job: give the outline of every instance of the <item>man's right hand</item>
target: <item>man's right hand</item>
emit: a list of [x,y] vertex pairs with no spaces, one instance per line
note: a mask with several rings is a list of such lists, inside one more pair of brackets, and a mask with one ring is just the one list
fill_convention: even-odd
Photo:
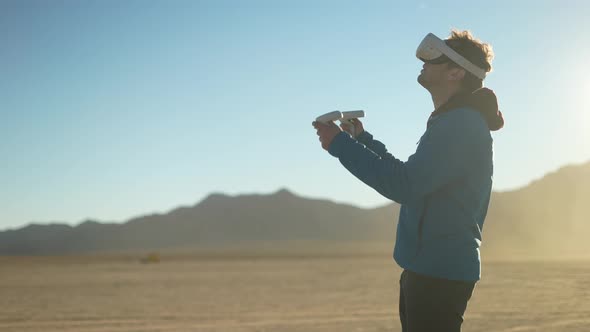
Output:
[[340,124],[340,127],[345,131],[355,138],[357,138],[364,130],[362,122],[356,118],[352,119],[350,119],[350,123],[354,126],[354,135],[352,135],[352,131],[350,129],[351,126],[346,124]]

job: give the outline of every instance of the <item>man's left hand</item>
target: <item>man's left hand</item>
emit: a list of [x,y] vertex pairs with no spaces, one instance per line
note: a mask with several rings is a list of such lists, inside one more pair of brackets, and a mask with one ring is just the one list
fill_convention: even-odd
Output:
[[322,123],[324,122],[314,121],[312,124],[315,129],[321,143],[322,148],[327,151],[334,137],[342,131],[341,128],[336,125],[332,122]]

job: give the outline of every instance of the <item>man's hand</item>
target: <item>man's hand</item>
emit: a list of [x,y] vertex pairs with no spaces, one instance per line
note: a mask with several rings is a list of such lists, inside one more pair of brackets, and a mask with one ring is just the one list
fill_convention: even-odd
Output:
[[[362,122],[356,118],[354,118],[349,120],[350,125],[342,123],[340,126],[341,128],[355,138],[357,138],[364,130]],[[354,136],[351,131],[351,129],[350,131],[352,125],[354,128]]]
[[332,122],[324,123],[315,120],[312,124],[315,129],[321,143],[322,148],[327,151],[332,141],[337,134],[341,132],[340,128]]

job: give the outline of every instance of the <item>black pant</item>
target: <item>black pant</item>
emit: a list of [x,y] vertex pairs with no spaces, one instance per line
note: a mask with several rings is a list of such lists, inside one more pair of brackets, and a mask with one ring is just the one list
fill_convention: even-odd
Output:
[[403,332],[460,332],[466,307],[475,287],[475,282],[469,282],[449,280],[430,277],[418,274],[408,270],[404,270],[400,279],[400,292],[399,313]]

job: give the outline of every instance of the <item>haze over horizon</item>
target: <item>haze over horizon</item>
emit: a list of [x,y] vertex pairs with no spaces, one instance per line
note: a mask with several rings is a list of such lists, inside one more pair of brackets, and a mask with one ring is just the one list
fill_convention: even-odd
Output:
[[[583,203],[588,195],[587,191],[590,172],[590,161],[583,164],[567,165],[539,179],[535,179],[526,186],[506,191],[493,191],[492,202],[488,211],[488,224],[508,224],[513,228],[518,224],[531,223],[538,225],[544,219],[544,226],[538,228],[537,233],[541,234],[570,228],[569,224],[584,225]],[[289,201],[296,200],[300,205],[304,202],[321,202],[330,205],[334,204],[367,212],[399,209],[399,204],[391,201],[369,208],[359,206],[353,203],[337,201],[329,197],[311,197],[296,192],[289,188],[281,187],[269,193],[255,192],[245,192],[234,194],[213,191],[198,201],[185,205],[177,205],[161,211],[139,213],[121,220],[102,220],[90,217],[75,222],[67,223],[57,220],[32,222],[26,225],[34,227],[11,227],[0,230],[0,234],[4,231],[31,229],[45,229],[37,226],[58,226],[61,230],[68,229],[61,226],[65,224],[77,228],[84,226],[126,225],[155,218],[167,225],[166,228],[175,228],[169,221],[162,221],[161,218],[176,217],[179,213],[184,216],[186,222],[197,225],[203,222],[203,216],[198,216],[185,211],[207,207],[223,214],[213,219],[222,224],[227,221],[223,215],[224,210],[234,211],[235,207],[257,210],[264,209],[275,205],[280,201]],[[545,219],[555,220],[559,219],[538,206],[558,206],[568,212],[568,218],[562,220],[556,229],[552,229],[557,225]],[[525,215],[503,214],[503,218],[497,219],[497,210],[504,211],[508,208],[526,210]],[[297,212],[284,212],[287,214],[280,219],[308,221]],[[264,229],[285,221],[261,216],[253,219],[271,222]],[[333,217],[323,218],[325,226],[333,219],[339,223],[347,217]],[[392,213],[386,217],[388,226],[394,224],[398,216]],[[273,204],[251,204],[255,201],[273,199]],[[367,214],[354,222],[369,222],[371,218]],[[248,224],[247,220],[243,219],[232,223]],[[260,225],[251,225],[253,229],[259,229]],[[506,202],[505,195],[510,195],[511,199]],[[307,210],[302,204],[298,210]],[[579,228],[577,234],[586,234]],[[535,233],[528,229],[528,236]],[[233,231],[224,231],[220,233],[233,233]],[[514,229],[506,232],[512,234]],[[586,226],[573,226],[578,228]]]
[[250,2],[222,1],[13,1],[0,1],[0,39],[4,46],[0,54],[0,162],[4,168],[0,174],[0,230],[23,226],[31,222],[58,221],[74,225],[88,218],[104,221],[121,221],[143,214],[167,211],[181,205],[192,205],[214,192],[230,194],[269,193],[284,187],[305,197],[321,197],[362,207],[376,207],[389,202],[352,176],[320,146],[311,123],[316,116],[332,110],[365,109],[364,126],[402,161],[413,153],[432,107],[430,96],[415,82],[422,65],[413,55],[418,44],[429,31],[444,39],[452,28],[467,29],[493,46],[496,57],[485,85],[496,92],[507,126],[495,134],[495,191],[517,189],[561,167],[590,161],[590,102],[585,95],[590,89],[590,68],[586,64],[590,54],[590,3],[575,0],[571,4],[498,1],[492,7],[483,3],[469,6],[427,2],[398,4],[386,1],[358,3],[337,1]]

